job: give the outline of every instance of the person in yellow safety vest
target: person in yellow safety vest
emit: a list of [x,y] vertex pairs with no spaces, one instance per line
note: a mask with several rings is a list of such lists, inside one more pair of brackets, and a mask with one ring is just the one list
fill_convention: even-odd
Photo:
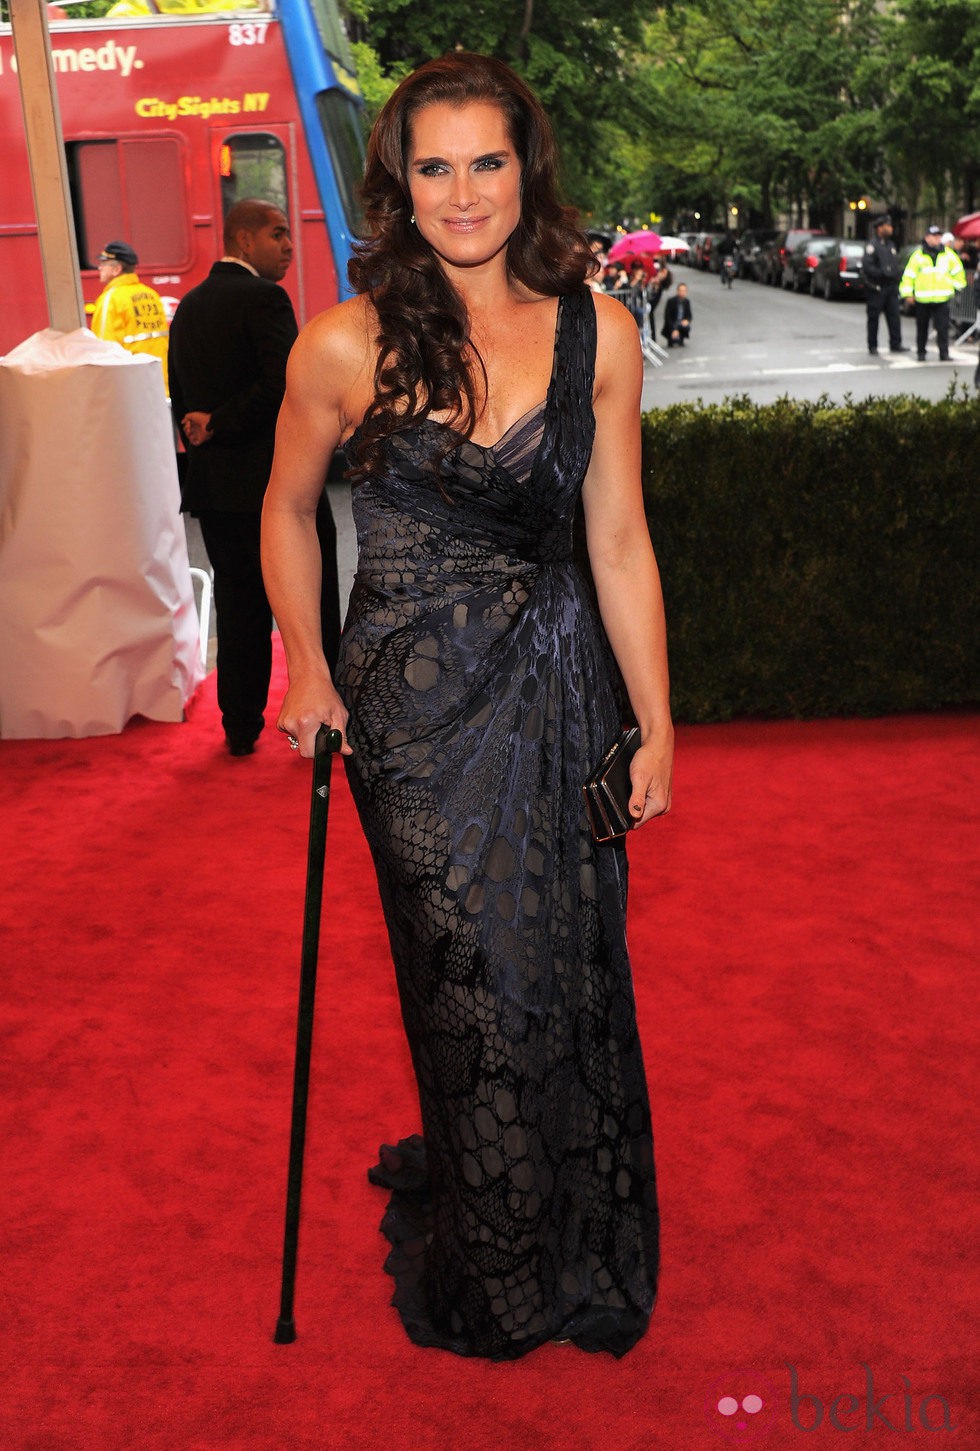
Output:
[[95,304],[90,325],[93,332],[103,339],[117,342],[134,354],[145,353],[158,357],[162,364],[164,385],[169,397],[168,367],[167,362],[169,326],[162,298],[152,287],[140,281],[135,271],[139,258],[131,246],[121,241],[108,242],[97,259],[99,275],[103,290]]
[[966,287],[966,277],[962,261],[953,249],[943,245],[941,227],[930,225],[921,244],[910,256],[899,285],[900,297],[913,299],[915,304],[917,354],[919,361],[925,361],[930,321],[934,322],[940,361],[947,361],[949,357],[950,300],[955,292]]

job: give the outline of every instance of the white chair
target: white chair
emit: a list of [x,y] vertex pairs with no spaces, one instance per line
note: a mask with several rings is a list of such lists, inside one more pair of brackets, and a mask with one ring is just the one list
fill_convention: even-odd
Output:
[[195,600],[199,621],[199,648],[202,665],[207,669],[207,660],[211,607],[213,591],[213,576],[210,571],[190,565],[189,570],[195,589]]

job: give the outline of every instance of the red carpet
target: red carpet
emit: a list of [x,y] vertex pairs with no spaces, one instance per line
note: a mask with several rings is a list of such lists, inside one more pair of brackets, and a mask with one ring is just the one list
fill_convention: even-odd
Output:
[[[385,1197],[365,1180],[378,1144],[419,1127],[369,861],[339,771],[334,780],[294,1346],[274,1346],[310,770],[269,730],[252,759],[224,755],[210,678],[184,726],[134,724],[120,738],[0,743],[5,1189],[1,1202],[5,1320],[0,1444],[15,1451],[279,1451],[286,1448],[698,1451],[740,1443],[772,1447],[980,1446],[976,1372],[976,889],[977,717],[966,715],[685,728],[679,732],[675,813],[633,841],[632,947],[657,1138],[664,1235],[662,1293],[648,1337],[622,1363],[551,1345],[515,1365],[482,1364],[411,1346],[390,1306],[379,1221]],[[714,1406],[723,1394],[762,1397],[762,1411],[723,1417]]]

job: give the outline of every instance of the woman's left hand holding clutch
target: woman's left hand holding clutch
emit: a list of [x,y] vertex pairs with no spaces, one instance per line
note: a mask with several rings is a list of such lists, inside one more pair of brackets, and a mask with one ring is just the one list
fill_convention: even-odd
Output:
[[669,813],[671,806],[674,729],[669,726],[666,731],[648,735],[636,752],[631,764],[630,773],[633,790],[630,798],[629,811],[636,828],[655,818]]

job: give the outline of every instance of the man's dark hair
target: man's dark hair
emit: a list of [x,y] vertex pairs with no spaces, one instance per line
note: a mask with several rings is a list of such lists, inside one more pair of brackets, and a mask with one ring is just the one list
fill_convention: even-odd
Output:
[[231,253],[237,245],[237,234],[243,230],[254,233],[267,224],[271,215],[280,212],[278,206],[265,200],[254,198],[246,198],[235,203],[228,212],[224,220],[223,243],[226,252]]

